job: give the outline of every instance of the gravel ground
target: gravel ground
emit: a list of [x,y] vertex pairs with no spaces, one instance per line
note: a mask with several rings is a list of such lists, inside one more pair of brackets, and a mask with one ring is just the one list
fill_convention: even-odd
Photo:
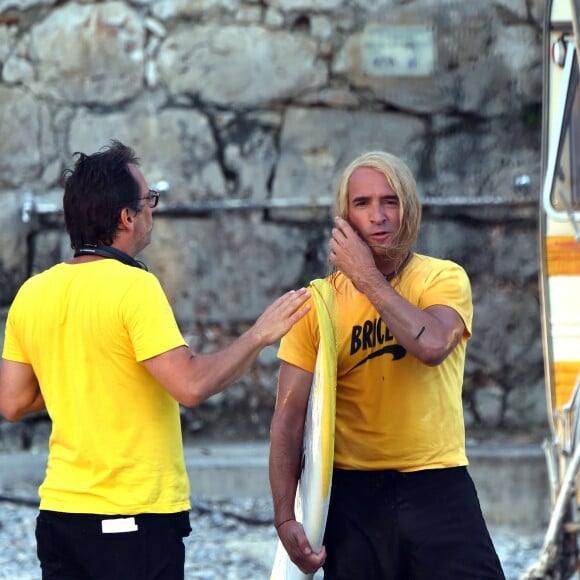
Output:
[[[272,518],[271,502],[264,498],[234,499],[194,498],[191,519],[193,531],[186,541],[186,580],[268,580],[270,568],[276,547],[276,534],[271,524]],[[35,553],[34,531],[37,508],[24,502],[10,501],[6,498],[35,498],[35,489],[24,495],[21,487],[18,492],[8,489],[0,490],[0,580],[37,580],[41,577]],[[494,542],[503,565],[507,580],[518,580],[538,556],[543,540],[543,533],[519,533],[513,530],[491,530]]]

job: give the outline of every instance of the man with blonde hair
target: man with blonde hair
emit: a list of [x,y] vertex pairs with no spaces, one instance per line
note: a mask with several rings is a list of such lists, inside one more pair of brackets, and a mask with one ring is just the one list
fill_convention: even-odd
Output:
[[325,580],[500,579],[505,578],[487,529],[472,480],[468,474],[461,393],[467,341],[471,335],[473,309],[469,279],[460,265],[413,252],[422,213],[414,178],[403,160],[385,152],[369,152],[355,159],[342,173],[336,192],[335,211],[329,258],[335,269],[330,276],[336,292],[336,323],[338,346],[334,475],[323,549],[313,552],[300,523],[295,520],[294,499],[300,467],[304,418],[316,360],[319,332],[314,308],[283,338],[279,353],[281,360],[277,402],[271,428],[270,476],[278,535],[294,563],[307,574],[323,566]]

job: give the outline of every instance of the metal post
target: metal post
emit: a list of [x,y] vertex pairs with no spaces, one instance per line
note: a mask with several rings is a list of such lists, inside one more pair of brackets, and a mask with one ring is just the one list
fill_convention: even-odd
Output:
[[[577,53],[580,54],[580,37],[579,33],[580,29],[580,0],[571,0],[572,14],[572,21],[574,34],[575,38],[575,42]],[[580,59],[578,59],[579,65],[580,67]]]

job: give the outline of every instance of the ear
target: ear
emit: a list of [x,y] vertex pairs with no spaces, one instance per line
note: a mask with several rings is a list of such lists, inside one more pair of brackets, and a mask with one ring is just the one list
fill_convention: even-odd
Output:
[[130,208],[123,208],[120,214],[118,226],[120,230],[132,230],[133,226],[134,216],[132,216]]

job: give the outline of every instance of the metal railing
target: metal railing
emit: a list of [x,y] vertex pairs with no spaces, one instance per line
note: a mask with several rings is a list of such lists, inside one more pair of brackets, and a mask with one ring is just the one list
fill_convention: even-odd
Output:
[[[330,210],[333,206],[334,197],[330,196],[309,197],[301,196],[292,198],[244,199],[238,198],[195,200],[184,202],[161,202],[155,212],[157,216],[202,217],[215,213],[236,211],[240,212],[289,209],[287,210]],[[532,196],[521,194],[529,189],[529,177],[521,176],[513,183],[518,195],[512,197],[502,196],[480,196],[476,197],[460,196],[449,197],[425,196],[421,198],[422,206],[426,208],[454,208],[458,209],[506,207],[533,208],[537,207],[538,199]],[[43,216],[56,217],[62,215],[62,208],[59,204],[45,201],[40,197],[27,192],[21,210],[21,218],[23,223],[30,223],[34,218]]]

